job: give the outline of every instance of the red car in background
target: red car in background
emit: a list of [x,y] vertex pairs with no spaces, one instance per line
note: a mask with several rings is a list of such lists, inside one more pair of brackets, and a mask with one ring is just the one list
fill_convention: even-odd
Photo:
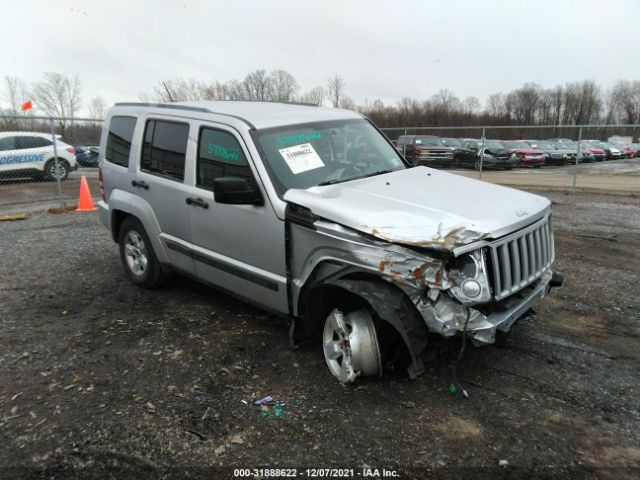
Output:
[[502,143],[505,148],[512,150],[515,154],[518,160],[516,167],[526,167],[539,168],[545,164],[545,154],[541,151],[533,148],[527,143],[523,141],[503,141]]
[[596,161],[602,161],[606,160],[606,153],[603,149],[593,146],[587,142],[582,142],[581,147],[590,152],[594,155]]

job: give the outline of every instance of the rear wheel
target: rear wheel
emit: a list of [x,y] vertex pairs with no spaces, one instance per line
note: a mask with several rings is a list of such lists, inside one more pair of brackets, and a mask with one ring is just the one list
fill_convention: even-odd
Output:
[[337,308],[333,309],[326,318],[323,333],[323,349],[326,362],[332,374],[342,383],[349,383],[354,382],[358,376],[381,376],[382,369],[380,349],[372,316],[366,308],[362,307],[355,310],[345,313]]
[[166,279],[166,275],[163,271],[162,266],[159,262],[144,228],[139,220],[134,217],[127,217],[122,223],[119,232],[119,245],[121,260],[126,273],[132,282],[140,287],[149,289],[156,288],[162,285]]
[[47,162],[44,169],[44,175],[47,180],[65,180],[68,176],[70,171],[70,167],[68,163],[63,159],[59,159],[56,163],[55,158]]

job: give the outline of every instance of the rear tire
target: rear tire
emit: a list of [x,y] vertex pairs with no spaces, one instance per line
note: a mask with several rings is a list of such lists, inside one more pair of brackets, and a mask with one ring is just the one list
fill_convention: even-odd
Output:
[[44,175],[45,179],[50,181],[54,181],[58,180],[58,178],[62,181],[68,177],[70,170],[70,166],[66,160],[58,158],[56,170],[56,163],[55,159],[49,160],[45,165],[44,171]]
[[157,258],[145,229],[137,218],[130,216],[125,219],[120,226],[118,238],[119,248],[121,260],[125,271],[130,280],[136,285],[143,288],[150,289],[158,288],[166,282],[167,276]]

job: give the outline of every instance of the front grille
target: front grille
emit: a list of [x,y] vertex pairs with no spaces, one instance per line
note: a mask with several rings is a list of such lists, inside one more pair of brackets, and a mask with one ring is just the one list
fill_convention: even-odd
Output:
[[419,159],[453,159],[453,150],[433,150],[421,149],[418,154]]
[[540,277],[545,271],[549,269],[554,259],[554,248],[553,235],[550,223],[550,217],[546,217],[524,229],[490,244],[489,248],[490,252],[492,279],[495,300],[500,301],[530,284]]

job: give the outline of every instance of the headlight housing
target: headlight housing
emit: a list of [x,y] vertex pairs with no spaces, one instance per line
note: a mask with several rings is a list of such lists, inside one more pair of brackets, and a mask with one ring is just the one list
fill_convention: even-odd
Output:
[[467,305],[481,303],[485,303],[491,300],[491,291],[488,277],[484,250],[481,249],[461,256],[455,259],[449,266],[449,277],[453,284],[449,291],[458,300],[463,304]]

